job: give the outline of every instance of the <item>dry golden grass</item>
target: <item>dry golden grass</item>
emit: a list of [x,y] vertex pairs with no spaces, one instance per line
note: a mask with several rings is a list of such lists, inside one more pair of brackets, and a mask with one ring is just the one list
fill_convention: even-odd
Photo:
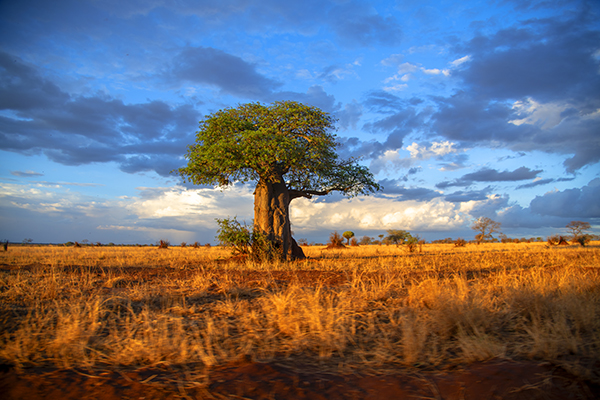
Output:
[[[561,365],[580,376],[597,381],[600,362],[600,243],[596,242],[587,247],[548,248],[544,243],[495,244],[471,245],[459,249],[451,245],[424,245],[421,252],[409,253],[401,246],[370,246],[329,251],[319,247],[304,247],[310,261],[291,263],[228,262],[229,250],[218,247],[207,248],[85,247],[13,247],[0,255],[0,358],[21,368],[36,365],[76,368],[134,367],[144,365],[221,365],[247,354],[257,360],[298,360],[334,370],[383,370],[400,367],[432,368],[493,358],[534,359]],[[337,276],[335,283],[319,277],[319,272]],[[315,279],[302,278],[310,271]]]

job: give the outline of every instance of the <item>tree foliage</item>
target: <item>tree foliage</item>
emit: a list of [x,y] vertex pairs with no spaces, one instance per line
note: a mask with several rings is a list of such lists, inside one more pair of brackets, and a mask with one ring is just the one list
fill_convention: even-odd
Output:
[[347,243],[349,246],[350,240],[350,239],[354,237],[355,236],[354,232],[350,231],[347,231],[343,232],[342,236],[347,239]]
[[384,240],[388,241],[389,243],[396,244],[397,246],[401,244],[405,244],[407,240],[408,240],[413,237],[412,236],[408,231],[404,230],[395,230],[391,229],[393,230],[387,230],[388,235],[387,236]]
[[500,232],[501,223],[494,221],[487,217],[481,217],[474,221],[474,222],[470,229],[480,232],[475,237],[478,244],[482,243],[484,241],[489,239],[493,239],[493,233]]
[[336,137],[332,133],[335,121],[330,115],[316,108],[287,100],[268,106],[258,103],[250,103],[222,110],[205,117],[196,136],[196,142],[188,147],[187,155],[188,165],[177,172],[184,178],[195,184],[205,184],[225,187],[237,182],[260,181],[278,183],[283,177],[292,199],[300,196],[309,198],[313,195],[325,195],[335,190],[349,196],[372,193],[380,189],[367,168],[357,164],[355,159],[341,160],[335,152],[337,146]]
[[583,235],[583,232],[591,229],[591,227],[590,223],[582,221],[571,221],[570,223],[566,225],[566,228],[571,232],[573,240],[575,240],[579,237]]

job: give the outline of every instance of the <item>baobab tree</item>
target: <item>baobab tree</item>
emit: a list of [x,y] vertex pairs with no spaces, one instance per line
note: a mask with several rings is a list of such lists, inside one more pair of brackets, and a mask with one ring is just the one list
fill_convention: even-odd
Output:
[[367,168],[358,164],[355,159],[341,160],[335,152],[337,145],[333,132],[335,120],[327,113],[317,108],[290,101],[276,102],[269,106],[258,103],[249,103],[221,110],[205,117],[196,136],[196,142],[188,147],[187,166],[177,170],[180,176],[195,184],[208,184],[226,188],[236,182],[255,182],[254,201],[254,223],[253,230],[267,240],[280,258],[304,258],[304,254],[292,238],[289,211],[290,202],[296,198],[326,195],[336,190],[349,197],[376,192],[380,188]]

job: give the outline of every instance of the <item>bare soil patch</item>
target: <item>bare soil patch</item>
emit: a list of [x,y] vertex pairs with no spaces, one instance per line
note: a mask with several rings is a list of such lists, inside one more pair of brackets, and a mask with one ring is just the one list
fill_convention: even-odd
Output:
[[274,363],[257,363],[247,359],[236,363],[211,369],[199,368],[174,371],[169,368],[143,368],[133,371],[104,371],[98,372],[34,368],[19,372],[5,364],[0,371],[0,391],[6,400],[27,399],[65,400],[88,399],[110,400],[123,399],[169,399],[176,398],[199,399],[312,399],[316,400],[361,399],[383,400],[388,399],[507,399],[522,400],[545,399],[597,399],[600,387],[589,382],[582,381],[562,370],[546,363],[522,362],[496,360],[475,363],[444,371],[428,371],[406,370],[388,374],[366,374],[358,373],[342,375],[316,371],[310,367],[305,369],[300,365],[292,367]]

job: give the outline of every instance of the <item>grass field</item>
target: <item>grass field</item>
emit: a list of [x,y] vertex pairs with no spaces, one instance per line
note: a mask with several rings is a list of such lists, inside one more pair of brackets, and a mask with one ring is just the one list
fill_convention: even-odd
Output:
[[401,246],[364,246],[331,251],[320,247],[304,247],[310,260],[290,263],[259,263],[230,260],[227,248],[85,247],[15,246],[0,254],[0,359],[19,368],[45,366],[64,368],[126,368],[139,366],[222,365],[245,356],[261,361],[297,362],[336,372],[383,371],[399,367],[438,368],[494,358],[547,361],[585,379],[600,383],[600,242],[593,242],[588,246],[547,247],[545,243],[493,244],[469,245],[460,249],[450,244],[424,244],[420,252],[409,253]]

